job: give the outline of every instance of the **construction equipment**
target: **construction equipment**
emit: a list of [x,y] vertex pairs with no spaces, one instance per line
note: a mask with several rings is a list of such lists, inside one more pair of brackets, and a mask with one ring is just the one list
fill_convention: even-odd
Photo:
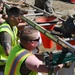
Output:
[[[63,47],[62,52],[59,53],[57,52],[57,53],[53,53],[53,57],[51,61],[48,54],[45,55],[45,63],[48,63],[48,64],[46,64],[47,66],[55,66],[56,65],[67,62],[67,61],[75,61],[75,47],[70,44],[70,43],[67,42],[61,38],[59,36],[53,35],[52,32],[40,26],[39,24],[36,23],[37,23],[27,18],[26,18],[26,16],[23,15],[22,18],[23,20],[25,20],[27,23],[45,35],[45,36],[47,36],[49,39],[53,40],[56,43],[60,45]],[[51,14],[47,12],[44,12],[44,11],[38,8],[36,8],[34,6],[30,5],[32,7],[39,10],[40,12],[44,13],[45,15],[51,16]],[[11,8],[8,5],[4,4],[6,8],[8,8],[8,9]],[[53,71],[51,70],[49,74],[52,75]],[[64,20],[58,17],[57,17],[60,20],[64,21]],[[46,58],[48,58],[47,60]],[[61,56],[63,56],[61,57]],[[62,60],[60,61],[60,60]],[[56,17],[56,16],[55,16]],[[49,59],[49,60],[48,60]]]

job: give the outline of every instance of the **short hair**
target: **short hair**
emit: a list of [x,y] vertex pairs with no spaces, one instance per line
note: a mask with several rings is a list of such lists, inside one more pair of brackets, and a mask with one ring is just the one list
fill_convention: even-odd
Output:
[[38,38],[40,36],[36,35],[38,34],[38,30],[37,30],[34,28],[27,28],[23,30],[22,30],[20,34],[20,41],[30,41]]
[[16,17],[19,17],[17,16],[21,15],[21,10],[19,8],[15,7],[10,7],[12,8],[8,9],[7,14],[10,18],[12,15]]

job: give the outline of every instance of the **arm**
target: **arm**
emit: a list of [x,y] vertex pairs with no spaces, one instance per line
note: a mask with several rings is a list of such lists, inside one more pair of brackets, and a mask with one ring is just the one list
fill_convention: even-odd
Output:
[[19,23],[17,27],[19,31],[20,30],[23,30],[24,28],[27,24],[26,22],[22,23]]
[[[38,72],[43,72],[48,73],[50,71],[49,67],[46,67],[43,63],[43,62],[38,59],[35,55],[31,55],[33,56],[29,56],[26,60],[25,63],[27,67],[31,70]],[[58,65],[56,69],[62,68],[63,66],[63,64],[59,65]]]

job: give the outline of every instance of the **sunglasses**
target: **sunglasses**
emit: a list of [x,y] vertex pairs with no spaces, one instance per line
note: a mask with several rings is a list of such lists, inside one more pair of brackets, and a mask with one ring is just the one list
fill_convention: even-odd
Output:
[[38,42],[40,38],[40,36],[38,39],[30,40],[31,41],[37,41]]

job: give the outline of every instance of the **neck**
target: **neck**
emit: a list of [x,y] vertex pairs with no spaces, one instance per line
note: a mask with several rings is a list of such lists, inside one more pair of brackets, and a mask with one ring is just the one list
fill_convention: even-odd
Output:
[[6,19],[6,22],[10,25],[11,29],[13,29],[11,24],[8,19],[7,21]]
[[32,52],[32,50],[25,47],[20,43],[20,46],[25,49],[29,51],[31,54]]

